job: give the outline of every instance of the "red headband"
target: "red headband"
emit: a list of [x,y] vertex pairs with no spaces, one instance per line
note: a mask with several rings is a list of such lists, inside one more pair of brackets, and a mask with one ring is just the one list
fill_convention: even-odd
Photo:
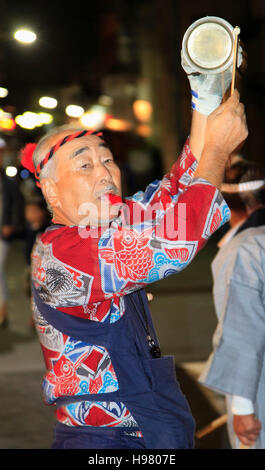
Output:
[[31,143],[27,144],[20,152],[21,164],[26,168],[32,173],[33,173],[37,181],[36,184],[40,188],[39,177],[40,173],[43,168],[52,157],[59,148],[66,143],[76,138],[79,138],[87,135],[91,135],[102,136],[102,133],[91,130],[87,131],[86,130],[82,131],[79,131],[73,134],[67,136],[63,138],[54,145],[50,150],[42,161],[38,165],[36,169],[34,165],[33,156],[35,150],[38,144]]

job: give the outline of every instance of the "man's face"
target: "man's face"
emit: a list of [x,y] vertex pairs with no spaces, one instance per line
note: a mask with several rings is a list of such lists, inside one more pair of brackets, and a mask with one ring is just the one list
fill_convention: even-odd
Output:
[[[52,158],[56,159],[56,177],[55,189],[57,194],[59,211],[66,215],[73,225],[90,225],[108,222],[118,215],[118,208],[110,205],[109,201],[105,194],[113,194],[121,196],[121,185],[120,170],[114,161],[112,153],[105,142],[95,135],[90,135],[74,139],[60,147]],[[70,132],[64,132],[49,141],[51,147]]]

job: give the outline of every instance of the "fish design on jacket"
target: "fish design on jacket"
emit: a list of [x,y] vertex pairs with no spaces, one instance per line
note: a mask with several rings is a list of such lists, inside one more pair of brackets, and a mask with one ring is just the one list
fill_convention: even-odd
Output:
[[114,265],[117,274],[120,279],[131,280],[135,281],[139,280],[143,280],[148,276],[150,269],[154,266],[152,250],[147,246],[153,229],[149,228],[144,231],[139,233],[133,229],[127,230],[120,227],[113,236],[113,248],[100,248],[99,253],[100,257],[105,260],[106,263]]
[[189,257],[189,252],[188,248],[184,247],[177,247],[171,249],[165,248],[165,252],[168,256],[169,258],[174,260],[178,260],[182,263],[187,262]]

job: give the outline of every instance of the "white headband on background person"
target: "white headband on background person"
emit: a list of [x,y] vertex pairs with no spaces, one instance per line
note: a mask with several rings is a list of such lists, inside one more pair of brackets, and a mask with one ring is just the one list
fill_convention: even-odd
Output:
[[236,184],[232,184],[224,183],[221,186],[221,192],[230,193],[238,193],[250,191],[254,191],[261,188],[265,185],[265,179],[263,180],[257,180],[246,182]]

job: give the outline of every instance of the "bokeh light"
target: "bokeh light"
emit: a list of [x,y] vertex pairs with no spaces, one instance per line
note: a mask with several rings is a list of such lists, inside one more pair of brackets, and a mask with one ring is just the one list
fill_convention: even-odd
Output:
[[69,105],[68,105],[65,110],[66,114],[70,117],[76,118],[80,118],[84,113],[84,108],[81,108],[83,107],[76,105],[71,105],[73,104]]
[[30,176],[30,172],[25,168],[21,170],[20,175],[22,179],[26,179]]
[[103,126],[105,120],[106,114],[105,108],[101,106],[97,105],[94,105],[90,110],[83,114],[81,118],[80,119],[80,123],[85,127],[90,129],[93,128],[97,129]]
[[125,120],[121,119],[113,118],[111,117],[106,120],[105,128],[115,131],[121,131],[123,132],[128,131],[130,130],[132,126],[131,123]]
[[52,97],[46,96],[44,96],[40,98],[39,101],[40,106],[50,109],[55,109],[58,103],[56,99]]
[[5,98],[8,94],[8,89],[3,87],[0,87],[0,98]]
[[22,128],[30,130],[34,129],[36,127],[40,127],[40,126],[49,124],[53,121],[53,117],[51,114],[42,112],[40,113],[36,113],[28,111],[26,111],[21,115],[17,115],[15,118],[15,122]]
[[34,42],[35,41],[37,36],[36,35],[34,32],[27,29],[19,29],[21,30],[17,30],[14,34],[14,37],[16,40],[25,44],[29,44]]
[[40,117],[40,123],[41,121],[42,125],[46,125],[51,124],[53,120],[53,116],[49,113],[42,112],[38,113],[39,119]]
[[14,166],[7,166],[5,170],[6,175],[10,177],[15,177],[17,175],[18,171],[16,167]]
[[133,111],[137,119],[142,122],[147,122],[150,120],[152,113],[152,106],[150,102],[145,100],[135,100],[133,104]]

